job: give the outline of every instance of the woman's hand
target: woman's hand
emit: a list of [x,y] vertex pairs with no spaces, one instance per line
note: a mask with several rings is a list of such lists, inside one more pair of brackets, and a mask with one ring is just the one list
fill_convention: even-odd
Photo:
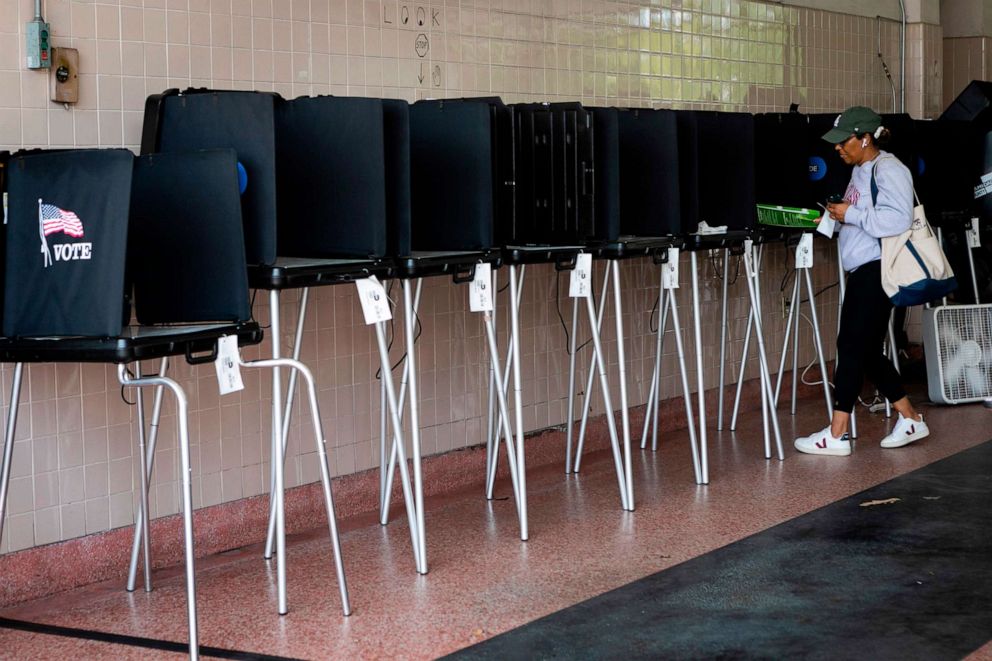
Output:
[[844,222],[846,212],[850,205],[846,200],[838,203],[831,203],[826,206],[826,210],[830,215],[830,217],[839,222]]

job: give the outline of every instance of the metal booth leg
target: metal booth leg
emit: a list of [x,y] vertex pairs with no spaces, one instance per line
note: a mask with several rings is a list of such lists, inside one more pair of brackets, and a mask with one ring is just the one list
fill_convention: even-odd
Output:
[[755,321],[754,325],[759,354],[759,366],[762,373],[762,387],[768,410],[768,414],[774,434],[779,459],[784,461],[784,451],[782,446],[780,430],[768,371],[768,367],[761,327],[760,308],[758,304],[759,296],[755,281],[756,273],[752,263],[752,251],[749,247],[745,249],[744,257],[749,293],[752,303],[752,307],[756,308]]
[[[599,342],[593,341],[593,353],[590,357],[590,362],[583,402],[583,409],[576,449],[573,473],[579,473],[584,446],[585,434],[588,421],[592,389],[596,378],[597,352],[600,346]],[[604,270],[604,279],[599,304],[598,315],[595,319],[595,325],[590,327],[592,334],[598,340],[604,314],[611,275],[611,269],[607,263]],[[619,444],[619,439],[611,432],[611,443]],[[612,418],[612,409],[608,408],[609,414]]]
[[[278,358],[250,361],[241,361],[240,366],[246,368],[265,368],[272,369],[274,374],[278,374],[281,368],[287,368],[297,372],[305,380],[310,407],[315,443],[319,461],[326,513],[328,518],[329,534],[331,538],[340,593],[344,615],[350,615],[351,611],[344,571],[343,562],[331,487],[331,481],[326,446],[326,439],[323,432],[315,383],[311,371],[302,363],[291,358]],[[276,559],[279,576],[285,581],[286,558],[285,553],[284,483],[283,478],[284,470],[279,470],[277,474],[279,491],[275,494],[278,508],[277,513]],[[286,614],[286,586],[284,581],[279,587],[280,593],[280,615]],[[274,336],[277,330],[277,318],[272,319],[272,328]],[[281,398],[273,398],[277,405],[282,403]],[[279,434],[282,430],[276,425],[274,433]],[[276,445],[277,450],[282,454],[282,445]],[[273,420],[282,420],[278,416]]]
[[720,360],[719,371],[718,402],[718,410],[717,431],[723,430],[726,348],[726,342],[728,327],[728,303],[729,265],[729,249],[723,248],[723,272],[721,318]]
[[518,282],[515,265],[510,265],[510,292],[516,292],[514,296],[515,305],[510,307],[511,323],[511,349],[514,353],[513,372],[514,405],[515,413],[517,468],[518,476],[518,497],[521,539],[526,541],[529,535],[528,530],[525,452],[522,413],[522,391],[520,367],[519,322],[519,307],[522,294],[522,279]]
[[[298,373],[291,369],[283,417],[281,421],[281,438],[283,458],[285,462],[285,457]],[[292,359],[299,362],[309,293],[309,288],[302,288],[298,310],[297,324],[293,348]],[[265,554],[266,559],[271,558],[276,524],[272,498],[270,500],[270,511],[266,541]],[[275,488],[275,468],[272,467],[270,478],[270,491]],[[277,354],[273,354],[274,359],[279,356]],[[275,418],[272,425],[276,425]]]
[[[509,394],[508,388],[511,381],[511,372],[516,356],[512,332],[512,322],[503,373],[504,394],[507,398]],[[517,314],[519,314],[521,299],[526,273],[526,265],[520,265],[519,281],[514,295],[514,288],[509,286],[509,297],[508,306],[515,309]],[[495,476],[498,465],[498,453],[495,453],[487,475],[487,498],[492,500],[492,486],[495,480]],[[498,416],[495,421],[494,433],[490,439],[498,446],[499,438],[502,433],[502,419]]]
[[660,270],[662,283],[660,285],[658,302],[659,322],[656,334],[655,359],[643,425],[640,448],[645,450],[647,443],[647,436],[653,420],[655,420],[654,426],[655,432],[655,441],[652,446],[652,452],[657,450],[656,440],[658,399],[660,399],[660,375],[661,360],[665,330],[663,319],[663,310],[667,310],[667,303],[665,296],[663,284],[664,276],[664,266]]
[[184,390],[173,380],[163,376],[130,378],[123,365],[118,365],[118,379],[122,385],[131,387],[154,386],[163,386],[169,389],[176,399],[179,431],[179,441],[181,460],[182,501],[184,537],[184,551],[190,659],[199,659],[197,620],[193,529],[191,471],[188,426],[188,405]]
[[[139,428],[139,463],[144,469],[140,478],[141,491],[130,560],[126,590],[132,593],[136,588],[136,583],[139,554],[143,551],[144,590],[149,593],[152,589],[151,570],[151,555],[150,520],[148,498],[149,486],[152,474],[164,391],[164,386],[156,386],[152,417],[146,445],[143,402],[143,388],[138,388],[136,393],[137,413]],[[161,359],[158,376],[165,376],[167,372],[168,357]],[[137,378],[142,376],[139,361],[135,371]]]
[[626,375],[625,342],[622,318],[622,305],[619,260],[611,260],[613,275],[613,285],[617,341],[621,415],[623,438],[623,449],[628,511],[633,511],[635,507],[630,439],[630,430]]
[[417,520],[417,529],[419,552],[417,572],[425,575],[428,571],[424,513],[423,479],[421,463],[421,446],[417,373],[416,368],[415,325],[415,315],[413,311],[413,297],[410,280],[403,280],[403,288],[405,313],[404,318],[407,358],[406,362],[409,368],[409,398],[414,474],[414,495]]
[[5,433],[2,465],[0,465],[0,538],[1,540],[6,511],[6,507],[15,435],[19,404],[19,397],[22,383],[23,363],[15,363],[11,389],[11,396]]
[[708,459],[705,402],[705,390],[703,370],[703,349],[701,333],[701,313],[699,297],[698,270],[697,256],[696,251],[690,251],[691,262],[692,292],[694,319],[694,339],[696,359],[697,381],[697,392],[701,478],[702,484],[708,484]]
[[[388,523],[390,500],[389,495],[391,494],[395,471],[398,460],[398,449],[394,444],[390,453],[386,479],[385,497],[380,506],[380,522],[382,526]],[[400,422],[402,422],[409,379],[409,364],[405,359],[401,376],[401,383],[398,401],[398,409]],[[418,312],[422,290],[422,280],[418,279],[413,302],[413,316],[416,318]]]
[[572,470],[572,441],[574,426],[575,373],[577,344],[577,323],[579,312],[579,298],[573,298],[569,352],[569,366],[567,412],[566,445],[566,451],[565,474],[570,474]]
[[[774,393],[774,404],[777,406],[780,400],[782,382],[784,377],[786,360],[788,355],[789,346],[793,336],[793,319],[798,316],[799,276],[797,268],[794,272],[794,280],[791,297],[786,318],[786,325]],[[793,376],[793,380],[795,380],[796,375],[794,366]],[[797,317],[796,324],[800,323]]]
[[[397,459],[389,463],[390,475],[387,483],[385,467],[380,466],[380,476],[385,486],[381,503],[381,513],[388,513],[388,503],[391,492],[392,467],[398,464],[401,476],[401,484],[411,537],[415,566],[419,566],[419,537],[417,533],[417,519],[402,430],[401,406],[398,402],[393,382],[389,355],[385,337],[385,322],[374,324],[381,365],[380,373],[381,387],[385,393],[383,411],[388,413],[392,422],[391,452],[397,455]],[[381,461],[386,462],[384,451]],[[383,439],[382,446],[386,445]]]

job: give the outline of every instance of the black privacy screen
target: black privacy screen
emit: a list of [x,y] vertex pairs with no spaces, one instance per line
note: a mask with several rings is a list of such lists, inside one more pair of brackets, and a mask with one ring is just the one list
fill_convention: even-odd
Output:
[[136,316],[140,324],[203,322],[208,321],[243,321],[251,318],[243,240],[236,154],[232,149],[143,155],[135,164],[131,206],[128,257],[128,273],[133,281]]
[[493,117],[489,104],[439,101],[420,101],[410,106],[410,143],[412,218],[412,249],[420,251],[468,251],[492,248],[494,241],[494,216],[496,204],[496,162],[493,146]]
[[620,226],[622,235],[653,237],[679,234],[681,230],[681,217],[678,132],[676,112],[667,110],[632,109],[619,111],[620,164]]
[[119,336],[127,313],[124,285],[129,203],[134,156],[128,150],[74,150],[14,156],[8,165],[8,211],[3,332],[5,336]]
[[512,237],[513,242],[527,244],[582,244],[595,236],[594,126],[592,113],[576,103],[556,103],[552,104],[518,104],[513,106],[516,170],[516,221]]
[[387,214],[384,115],[381,99],[325,97],[303,97],[281,104],[277,113],[277,139],[278,231],[279,253],[286,256],[327,257],[339,256],[376,257],[386,254]]
[[696,111],[698,158],[699,220],[704,221],[710,226],[727,226],[728,230],[744,230],[753,227],[756,219],[755,176],[755,128],[753,115],[744,113]]
[[932,223],[937,224],[968,219],[978,212],[974,191],[982,182],[980,177],[984,174],[982,153],[983,141],[978,128],[970,122],[946,120],[928,121],[915,121],[916,163],[913,169],[915,189],[926,209],[928,219]]
[[807,116],[797,113],[767,113],[755,115],[755,141],[758,146],[755,155],[755,178],[756,200],[759,204],[818,209],[811,191],[807,142],[809,123]]
[[273,264],[277,255],[276,143],[275,138],[276,107],[282,100],[272,93],[231,91],[191,91],[180,96],[173,93],[150,97],[146,103],[145,132],[142,142],[142,153],[184,151],[221,148],[229,148],[234,150],[243,169],[244,192],[242,196],[242,212],[247,262],[253,264]]

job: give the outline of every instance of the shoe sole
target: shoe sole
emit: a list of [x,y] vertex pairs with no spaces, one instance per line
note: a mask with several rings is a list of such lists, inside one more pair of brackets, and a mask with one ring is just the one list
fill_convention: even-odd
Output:
[[929,436],[929,430],[926,433],[910,435],[895,441],[884,440],[880,443],[880,447],[887,449],[893,449],[903,447],[912,443],[918,440],[920,440]]
[[803,449],[795,445],[797,451],[804,454],[830,456],[850,456],[852,451],[849,449],[845,450],[837,449],[822,449],[818,448],[814,450]]

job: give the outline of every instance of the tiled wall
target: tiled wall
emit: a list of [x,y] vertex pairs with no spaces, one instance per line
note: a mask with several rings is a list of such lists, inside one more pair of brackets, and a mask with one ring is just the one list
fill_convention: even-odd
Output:
[[944,107],[950,104],[972,80],[988,80],[992,72],[992,38],[977,36],[943,39],[944,70],[942,99]]
[[[892,96],[876,53],[876,34],[891,71],[899,72],[896,23],[744,0],[664,0],[641,4],[596,0],[449,0],[443,3],[359,0],[46,0],[44,13],[53,26],[54,45],[79,48],[82,66],[80,103],[69,110],[47,101],[47,75],[21,69],[20,26],[34,14],[31,0],[0,0],[0,148],[43,146],[138,146],[144,97],[168,87],[200,86],[275,90],[288,97],[310,94],[387,96],[405,98],[498,94],[508,101],[577,99],[591,104],[784,111],[793,100],[806,112],[833,111],[857,102],[891,112]],[[130,524],[133,518],[137,472],[133,407],[124,404],[113,370],[93,365],[32,365],[26,370],[7,521],[0,551],[15,550]],[[303,359],[315,368],[335,475],[360,471],[377,464],[379,408],[374,346],[349,286],[316,290],[304,337]],[[419,355],[425,452],[439,452],[482,443],[488,373],[479,317],[466,312],[466,290],[438,278],[425,283]],[[190,393],[195,504],[202,507],[267,491],[269,395],[268,377],[248,372],[245,392],[219,398],[212,368],[177,365],[173,372]],[[558,279],[550,267],[534,267],[527,272],[522,324],[525,425],[528,431],[561,423],[565,418],[568,356],[558,309],[568,323],[571,307],[566,297],[557,305]],[[643,260],[624,264],[625,324],[631,404],[645,402],[653,344],[648,313],[657,294],[657,272]],[[720,261],[701,254],[704,366],[707,383],[714,383],[718,367]],[[168,405],[162,431],[151,503],[155,516],[178,511],[175,411]],[[769,248],[762,274],[765,327],[775,365],[783,332],[781,287],[788,257],[781,246]],[[317,480],[311,439],[300,431],[308,413],[298,408],[290,440],[288,485]],[[731,264],[731,359],[739,360],[748,305],[736,258]],[[818,291],[836,281],[833,247],[819,242],[814,280]],[[835,287],[816,298],[828,348],[837,317]],[[668,335],[662,395],[678,393],[674,343]],[[291,336],[296,297],[285,297],[283,343]],[[612,312],[605,321],[608,352],[615,368],[616,346]],[[933,51],[931,26],[921,27],[920,62]],[[918,109],[930,113],[930,78],[922,77]],[[679,292],[683,326],[689,324],[688,289]],[[2,367],[3,401],[8,399],[12,368]],[[267,324],[267,306],[262,295],[254,306],[259,320]],[[804,321],[804,365],[813,353]],[[682,280],[687,283],[688,260],[683,258]],[[248,356],[268,354],[267,343]],[[746,374],[757,374],[753,358]]]

